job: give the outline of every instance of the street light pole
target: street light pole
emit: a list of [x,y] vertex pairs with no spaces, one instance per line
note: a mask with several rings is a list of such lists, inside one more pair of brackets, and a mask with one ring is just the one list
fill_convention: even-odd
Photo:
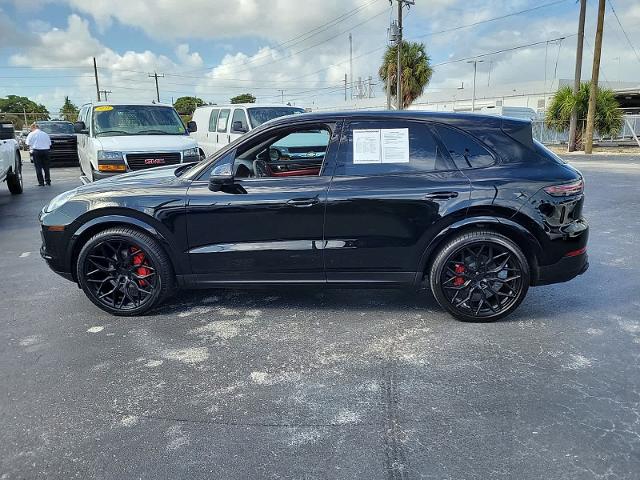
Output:
[[466,63],[473,63],[474,67],[473,85],[472,102],[472,113],[475,112],[476,87],[477,65],[479,63],[483,63],[483,60],[471,60]]

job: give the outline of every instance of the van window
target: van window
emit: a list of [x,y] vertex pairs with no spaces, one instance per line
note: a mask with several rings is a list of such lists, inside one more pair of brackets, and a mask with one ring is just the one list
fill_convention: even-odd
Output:
[[[245,133],[249,131],[249,129],[246,115],[243,109],[235,109],[232,119],[231,128],[231,133]],[[236,129],[235,127],[240,127],[240,129]]]
[[218,119],[219,109],[212,109],[211,113],[210,114],[208,131],[211,132],[215,132],[217,128],[217,123]]
[[[358,176],[421,173],[451,169],[452,167],[426,124],[421,122],[401,121],[365,121],[349,123],[343,133],[338,155],[337,167],[335,172],[335,176]],[[392,160],[382,158],[382,140],[375,141],[375,134],[382,132],[387,129],[408,129],[409,155],[408,161]],[[372,157],[370,161],[354,161],[353,131],[363,131],[372,133],[370,140],[376,144],[368,147],[364,144],[361,148],[374,152],[378,152],[380,156],[376,162]]]
[[228,109],[224,109],[220,111],[220,113],[218,119],[217,127],[217,131],[221,133],[226,133],[228,120],[230,114],[230,110]]
[[465,169],[486,167],[491,165],[496,161],[491,153],[475,139],[469,135],[455,128],[442,125],[435,126],[437,132],[454,162],[459,169]]

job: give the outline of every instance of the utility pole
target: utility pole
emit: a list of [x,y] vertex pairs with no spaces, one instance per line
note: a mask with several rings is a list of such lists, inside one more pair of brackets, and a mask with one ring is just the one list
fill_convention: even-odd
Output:
[[347,75],[345,72],[344,79],[344,101],[347,102]]
[[284,104],[284,90],[281,89],[280,91],[281,93],[281,103]]
[[587,120],[585,139],[585,154],[591,154],[593,145],[593,135],[595,119],[596,102],[601,55],[603,34],[604,18],[605,14],[606,0],[599,0],[597,25],[595,42],[593,63]]
[[414,0],[397,0],[398,7],[397,20],[398,29],[397,42],[397,81],[396,90],[397,110],[403,110],[402,91],[402,76],[401,55],[403,40],[402,22],[403,12],[402,10],[405,4],[408,5],[413,5],[415,4]]
[[97,68],[96,59],[94,56],[93,59],[94,72],[95,80],[97,97],[97,101],[101,101],[100,94],[99,84]]
[[350,60],[350,69],[349,73],[350,79],[350,86],[351,98],[353,98],[353,50],[352,35],[353,34],[349,33],[349,38]]
[[28,124],[26,110],[23,106],[24,123],[25,128]]
[[472,113],[475,112],[476,87],[477,65],[479,63],[483,63],[483,60],[471,60],[466,63],[473,63],[474,67],[473,85],[472,102]]
[[[577,39],[576,58],[573,93],[575,97],[578,93],[580,88],[584,37],[585,20],[586,12],[586,0],[580,0],[580,8],[578,34]],[[568,151],[572,152],[576,150],[577,124],[578,120],[577,115],[577,110],[574,106],[570,119],[568,147]]]
[[108,94],[112,93],[112,91],[108,90],[100,90],[99,92],[103,94],[104,94],[104,100],[107,101],[108,101]]
[[164,78],[164,74],[157,74],[157,72],[154,72],[154,74],[149,74],[148,77],[153,78],[155,78],[156,91],[157,95],[157,100],[159,104],[160,102],[160,96],[159,91],[158,78]]

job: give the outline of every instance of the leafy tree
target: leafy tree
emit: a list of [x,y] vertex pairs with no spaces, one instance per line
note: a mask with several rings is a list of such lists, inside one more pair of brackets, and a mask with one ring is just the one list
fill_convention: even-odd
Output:
[[5,98],[0,98],[0,114],[13,123],[16,129],[20,129],[24,127],[24,113],[26,113],[28,123],[39,120],[49,120],[49,113],[46,107],[31,100],[29,98],[15,95],[9,95]]
[[205,101],[200,98],[192,96],[184,96],[177,98],[173,105],[179,114],[185,116],[191,116],[196,108],[197,107],[205,105]]
[[79,111],[78,107],[70,101],[68,96],[65,96],[65,100],[63,105],[60,109],[59,114],[61,119],[71,122],[75,122],[77,119]]
[[253,95],[249,93],[244,93],[231,98],[230,101],[231,104],[251,103],[255,103],[257,98]]
[[[571,113],[575,105],[577,109],[578,123],[576,144],[582,145],[582,134],[586,125],[586,121],[591,82],[583,82],[576,96],[570,86],[561,87],[555,94],[546,113],[546,121],[549,127],[559,132],[564,132],[569,128]],[[598,87],[596,100],[595,129],[601,136],[615,136],[623,127],[623,113],[615,97],[613,90]]]
[[[402,102],[403,108],[407,107],[417,98],[423,93],[431,78],[433,73],[430,63],[430,58],[426,53],[424,44],[416,42],[407,42],[403,41],[401,51],[402,85]],[[388,47],[384,55],[382,64],[379,69],[379,75],[384,84],[385,91],[390,88],[392,97],[396,96],[397,74],[397,46],[393,45]]]

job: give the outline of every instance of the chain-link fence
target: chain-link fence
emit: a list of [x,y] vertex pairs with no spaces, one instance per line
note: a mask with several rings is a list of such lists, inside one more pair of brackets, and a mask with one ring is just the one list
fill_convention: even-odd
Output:
[[[627,141],[636,142],[635,138],[640,138],[640,115],[634,114],[626,114],[624,117],[624,126],[620,133],[614,137],[602,137],[596,132],[593,139],[600,142],[618,142]],[[563,132],[558,132],[548,127],[544,119],[532,120],[533,137],[537,140],[544,144],[560,144],[568,142],[568,130]]]

